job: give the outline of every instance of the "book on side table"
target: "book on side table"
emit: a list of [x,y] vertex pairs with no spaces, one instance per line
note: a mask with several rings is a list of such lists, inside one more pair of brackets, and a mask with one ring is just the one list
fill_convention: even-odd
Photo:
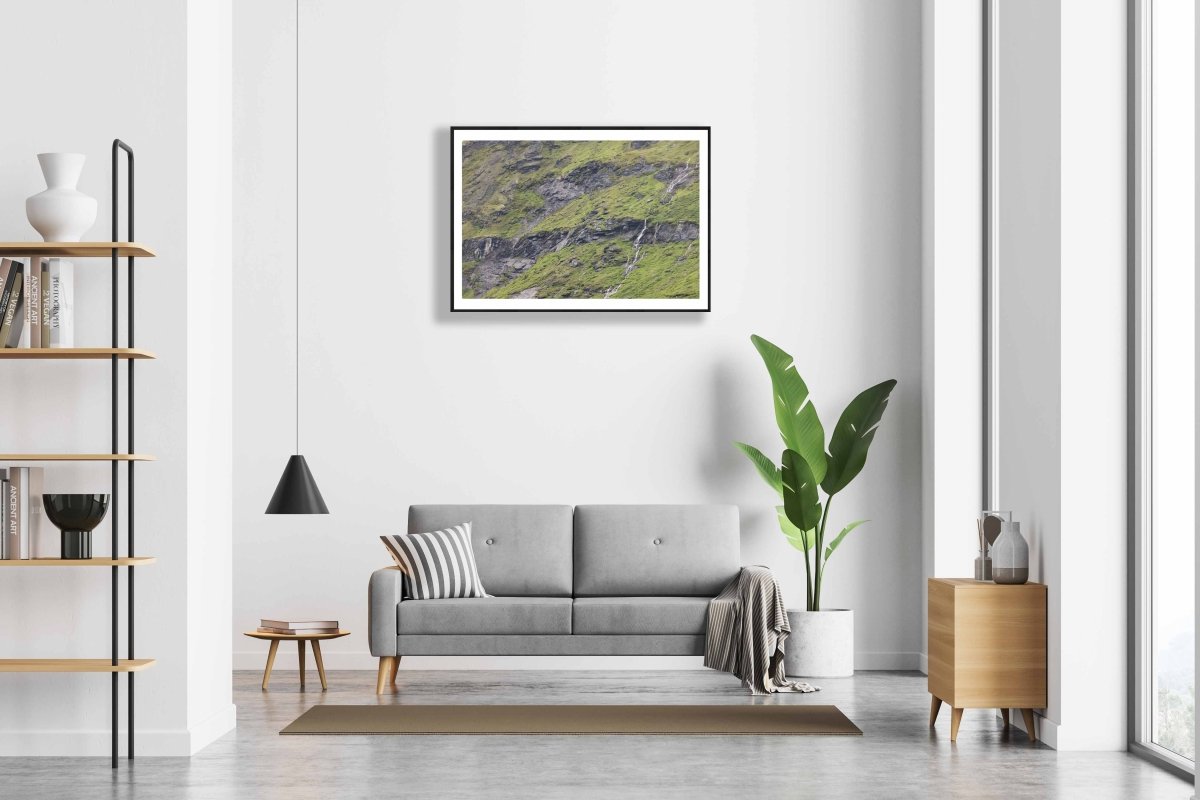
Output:
[[319,620],[294,621],[262,618],[260,622],[259,632],[296,635],[335,633],[339,630],[339,621]]

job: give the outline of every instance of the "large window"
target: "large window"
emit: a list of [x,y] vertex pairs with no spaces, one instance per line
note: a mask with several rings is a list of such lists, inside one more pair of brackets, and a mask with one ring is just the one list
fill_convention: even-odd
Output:
[[1196,399],[1195,246],[1196,195],[1195,168],[1195,0],[1140,0],[1135,4],[1134,137],[1134,251],[1135,459],[1133,736],[1135,749],[1183,769],[1194,770],[1196,739],[1194,722],[1195,686]]

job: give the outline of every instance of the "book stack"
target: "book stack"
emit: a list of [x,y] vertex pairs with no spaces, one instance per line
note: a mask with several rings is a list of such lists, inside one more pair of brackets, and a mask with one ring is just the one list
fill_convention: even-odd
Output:
[[258,631],[264,633],[299,635],[311,635],[338,632],[339,627],[338,621],[292,621],[273,619],[261,619]]
[[0,259],[0,348],[24,348],[74,347],[74,274],[72,262],[57,258],[33,257],[27,262],[8,258]]
[[43,468],[13,467],[0,471],[0,500],[2,507],[0,514],[0,559],[8,560],[57,557],[50,525],[44,524],[42,498],[44,475]]

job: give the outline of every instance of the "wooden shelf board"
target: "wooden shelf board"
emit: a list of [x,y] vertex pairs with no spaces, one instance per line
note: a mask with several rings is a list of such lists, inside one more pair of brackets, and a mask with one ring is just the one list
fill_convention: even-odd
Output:
[[156,557],[120,557],[116,559],[108,558],[74,559],[41,558],[31,559],[0,559],[0,568],[7,567],[115,567],[142,566],[156,563]]
[[152,258],[156,255],[152,249],[140,243],[134,242],[0,242],[0,257],[26,257],[31,256],[54,257],[110,257],[114,248],[118,251],[118,256],[127,257]]
[[119,659],[117,665],[113,666],[110,659],[0,659],[0,672],[56,672],[91,673],[136,672],[149,668],[156,663],[156,659]]
[[154,456],[143,454],[76,453],[57,453],[55,454],[0,454],[0,463],[7,462],[43,462],[74,461],[78,462],[93,461],[109,462],[114,461],[126,462],[131,461],[151,461],[156,460]]
[[114,355],[119,359],[131,360],[156,359],[155,355],[150,351],[138,348],[2,348],[0,352],[0,359],[12,359],[19,360],[34,359],[57,360],[110,360]]

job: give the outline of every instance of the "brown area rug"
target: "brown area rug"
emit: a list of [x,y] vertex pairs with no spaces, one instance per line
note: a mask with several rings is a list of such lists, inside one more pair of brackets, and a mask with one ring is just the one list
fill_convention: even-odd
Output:
[[833,705],[381,705],[315,705],[279,733],[286,735],[737,735],[862,735],[862,731]]

